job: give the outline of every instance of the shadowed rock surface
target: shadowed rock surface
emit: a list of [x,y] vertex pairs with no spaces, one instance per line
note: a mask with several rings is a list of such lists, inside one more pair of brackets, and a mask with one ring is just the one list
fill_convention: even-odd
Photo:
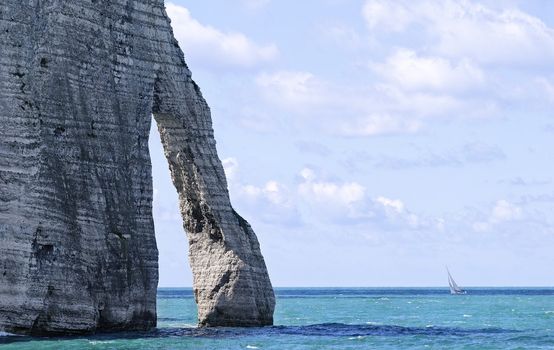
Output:
[[152,215],[152,185],[148,138],[153,113],[162,137],[173,180],[180,197],[180,206],[190,243],[190,261],[194,277],[194,289],[199,311],[199,324],[206,326],[255,326],[272,324],[274,295],[257,239],[249,224],[234,211],[230,204],[224,172],[216,151],[209,108],[193,80],[172,31],[162,0],[0,0],[0,330],[36,334],[65,334],[102,331],[150,329],[156,325],[156,290],[158,279],[158,259]]

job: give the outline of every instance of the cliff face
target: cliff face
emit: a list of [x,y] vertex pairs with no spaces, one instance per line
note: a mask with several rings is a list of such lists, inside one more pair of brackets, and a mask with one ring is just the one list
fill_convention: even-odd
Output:
[[1,0],[0,5],[0,330],[40,334],[146,329],[156,326],[157,253],[152,216],[152,185],[148,138],[153,113],[159,128],[174,182],[180,197],[180,206],[190,244],[190,255],[200,325],[215,326],[267,325],[272,323],[274,295],[256,237],[249,225],[231,208],[224,173],[216,152],[209,109],[192,78],[171,29],[162,0]]

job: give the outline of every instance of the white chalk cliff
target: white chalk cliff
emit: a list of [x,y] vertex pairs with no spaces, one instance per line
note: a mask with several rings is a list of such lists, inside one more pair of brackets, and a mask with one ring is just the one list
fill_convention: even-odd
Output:
[[209,108],[193,80],[171,28],[162,0],[0,0],[0,331],[36,334],[65,334],[102,331],[149,329],[156,326],[156,296],[158,277],[158,259],[152,214],[152,184],[148,137],[153,114],[159,129],[174,183],[180,198],[180,207],[189,241],[190,256],[200,326],[256,326],[272,324],[275,298],[257,239],[250,225],[234,211],[230,203],[225,176],[216,149]]

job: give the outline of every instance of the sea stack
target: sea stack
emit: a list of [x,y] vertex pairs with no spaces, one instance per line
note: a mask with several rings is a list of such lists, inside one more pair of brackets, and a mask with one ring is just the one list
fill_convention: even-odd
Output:
[[156,326],[156,296],[158,277],[158,259],[152,214],[152,182],[148,138],[153,114],[160,132],[174,183],[180,198],[180,207],[190,244],[190,261],[194,277],[194,290],[201,326],[259,326],[272,324],[275,298],[257,239],[251,227],[231,206],[224,172],[217,154],[209,108],[192,78],[171,28],[162,0],[3,0],[0,8],[0,330],[28,334],[76,334],[100,331],[145,330]]

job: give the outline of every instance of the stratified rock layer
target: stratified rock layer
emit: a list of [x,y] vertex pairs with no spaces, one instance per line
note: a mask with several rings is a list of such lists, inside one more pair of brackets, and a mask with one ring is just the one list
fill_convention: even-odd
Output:
[[153,113],[158,124],[174,182],[180,197],[180,204],[190,244],[190,255],[200,325],[217,326],[267,325],[272,323],[274,295],[256,237],[249,225],[231,208],[224,173],[216,152],[209,109],[192,79],[171,29],[162,0],[1,0],[0,5],[0,331],[41,334],[147,329],[156,326],[157,253],[152,216],[152,185],[148,138]]

